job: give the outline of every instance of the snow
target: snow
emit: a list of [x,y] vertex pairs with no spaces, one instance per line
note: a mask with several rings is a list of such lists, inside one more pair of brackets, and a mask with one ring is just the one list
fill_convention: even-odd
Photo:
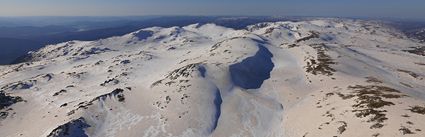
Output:
[[[289,22],[269,22],[253,25],[241,30],[237,30],[211,24],[164,28],[158,27],[147,28],[126,35],[93,41],[72,41],[48,46],[35,52],[31,52],[31,62],[7,66],[0,66],[0,90],[7,98],[20,97],[24,100],[11,103],[0,111],[9,114],[4,118],[0,118],[0,133],[6,137],[23,136],[47,136],[62,125],[70,125],[75,134],[98,137],[139,136],[160,137],[165,136],[188,137],[211,136],[215,137],[230,136],[253,136],[264,137],[284,136],[288,137],[353,136],[403,136],[404,127],[414,132],[405,136],[425,136],[425,115],[408,110],[413,106],[425,106],[425,64],[423,56],[403,51],[412,47],[420,47],[425,45],[408,39],[392,29],[371,21],[340,19],[318,19],[309,21]],[[353,90],[348,87],[357,85],[382,88],[400,91],[403,96],[399,98],[381,98],[394,104],[382,107],[386,118],[381,128],[370,128],[373,122],[369,122],[373,114],[363,118],[356,115],[354,106],[361,98],[354,97],[347,99],[341,97],[355,95]],[[83,121],[83,126],[78,126],[75,121]],[[370,82],[372,77],[380,82]]]

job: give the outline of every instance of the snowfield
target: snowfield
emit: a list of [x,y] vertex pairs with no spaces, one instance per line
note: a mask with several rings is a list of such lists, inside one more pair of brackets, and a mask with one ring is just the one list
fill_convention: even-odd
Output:
[[333,136],[344,137],[425,137],[425,45],[408,38],[399,32],[378,22],[340,19],[318,19],[309,21],[262,23],[250,26],[242,30],[236,30],[211,24],[195,24],[183,27],[160,28],[156,27],[143,29],[123,36],[93,41],[71,41],[49,46],[31,53],[28,58],[30,62],[0,67],[0,136],[11,137],[163,137],[325,137]]

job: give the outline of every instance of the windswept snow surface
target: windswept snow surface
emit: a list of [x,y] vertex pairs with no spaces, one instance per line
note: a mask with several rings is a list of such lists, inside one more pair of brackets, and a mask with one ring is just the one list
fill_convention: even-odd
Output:
[[319,19],[309,21],[260,23],[241,30],[236,30],[211,24],[164,28],[156,27],[148,28],[122,36],[94,41],[72,41],[48,46],[30,54],[32,62],[0,67],[0,136],[9,137],[52,137],[75,136],[106,137],[249,137],[327,137],[331,136],[346,137],[389,137],[396,136],[425,137],[425,69],[424,44],[410,39],[398,32],[377,22],[339,19]]

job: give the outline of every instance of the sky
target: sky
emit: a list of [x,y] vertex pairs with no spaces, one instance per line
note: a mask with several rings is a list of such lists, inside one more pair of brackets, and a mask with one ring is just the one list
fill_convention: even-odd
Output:
[[241,15],[264,16],[321,16],[344,17],[382,17],[405,18],[412,18],[425,19],[425,0],[0,0],[0,16],[133,16],[156,15]]

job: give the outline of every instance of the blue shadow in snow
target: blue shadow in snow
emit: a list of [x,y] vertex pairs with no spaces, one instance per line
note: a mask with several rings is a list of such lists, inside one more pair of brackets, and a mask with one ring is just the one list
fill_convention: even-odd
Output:
[[152,36],[153,34],[153,32],[151,31],[146,31],[143,30],[139,31],[140,32],[134,34],[134,36],[136,36],[139,40],[143,40],[148,38]]
[[205,78],[205,75],[206,71],[205,67],[201,66],[200,67],[199,65],[198,70],[201,74],[201,76]]
[[264,80],[270,78],[270,73],[274,67],[274,65],[271,59],[273,55],[267,48],[261,45],[258,45],[259,50],[257,52],[254,56],[249,57],[245,59],[241,62],[230,66],[229,69],[231,75],[231,79],[232,81],[235,85],[245,89],[256,89],[260,88]]
[[[216,128],[218,124],[219,119],[221,114],[221,109],[222,99],[221,94],[219,89],[217,88],[214,94],[214,98],[213,102],[215,107],[215,111],[213,120],[213,124],[210,130],[210,133],[212,133]],[[198,69],[199,73],[200,71],[201,76],[205,78],[206,74],[206,70],[207,71],[205,67],[203,66],[199,66]]]
[[220,115],[221,115],[221,110],[222,98],[220,92],[219,88],[218,90],[217,88],[215,95],[214,104],[216,108],[216,111],[214,117],[213,125],[211,131],[212,132],[216,129]]

